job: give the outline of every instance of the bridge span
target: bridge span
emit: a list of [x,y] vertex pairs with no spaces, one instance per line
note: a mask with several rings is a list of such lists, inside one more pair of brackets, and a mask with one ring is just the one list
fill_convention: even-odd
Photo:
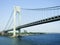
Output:
[[[48,18],[41,20],[30,23],[26,24],[16,27],[16,30],[21,30],[19,29],[24,28],[37,25],[43,24],[56,21],[60,21],[60,15],[58,16],[56,16]],[[7,31],[12,31],[14,29],[10,29],[8,30],[4,30]]]

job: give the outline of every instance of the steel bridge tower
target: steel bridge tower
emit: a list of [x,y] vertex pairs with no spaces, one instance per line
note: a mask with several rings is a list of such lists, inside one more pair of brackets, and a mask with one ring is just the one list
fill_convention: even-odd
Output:
[[21,11],[19,6],[14,6],[13,18],[13,36],[11,37],[16,37],[17,36],[16,33],[16,16],[18,12],[20,15],[20,11]]

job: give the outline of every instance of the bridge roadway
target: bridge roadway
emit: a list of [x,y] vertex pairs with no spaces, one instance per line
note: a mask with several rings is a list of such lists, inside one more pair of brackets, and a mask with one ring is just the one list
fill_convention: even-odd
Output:
[[[49,23],[50,22],[59,21],[60,19],[60,15],[56,16],[48,18],[41,20],[30,23],[26,24],[16,27],[16,30],[20,30],[19,29],[28,27],[37,25],[42,24]],[[4,30],[7,31],[12,31],[14,29],[10,29],[8,30]]]

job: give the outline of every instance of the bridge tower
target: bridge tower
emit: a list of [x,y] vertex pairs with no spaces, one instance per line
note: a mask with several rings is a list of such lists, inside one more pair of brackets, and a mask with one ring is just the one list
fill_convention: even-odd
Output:
[[14,37],[18,36],[16,34],[16,14],[19,13],[20,15],[20,7],[19,6],[15,6],[14,8],[13,17],[13,22],[14,20],[13,25],[13,37]]

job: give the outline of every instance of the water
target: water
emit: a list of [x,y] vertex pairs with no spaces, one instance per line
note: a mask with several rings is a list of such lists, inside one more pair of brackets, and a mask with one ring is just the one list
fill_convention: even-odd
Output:
[[43,34],[39,35],[29,36],[25,36],[17,38],[12,38],[8,37],[0,36],[0,45],[60,45],[60,34]]

